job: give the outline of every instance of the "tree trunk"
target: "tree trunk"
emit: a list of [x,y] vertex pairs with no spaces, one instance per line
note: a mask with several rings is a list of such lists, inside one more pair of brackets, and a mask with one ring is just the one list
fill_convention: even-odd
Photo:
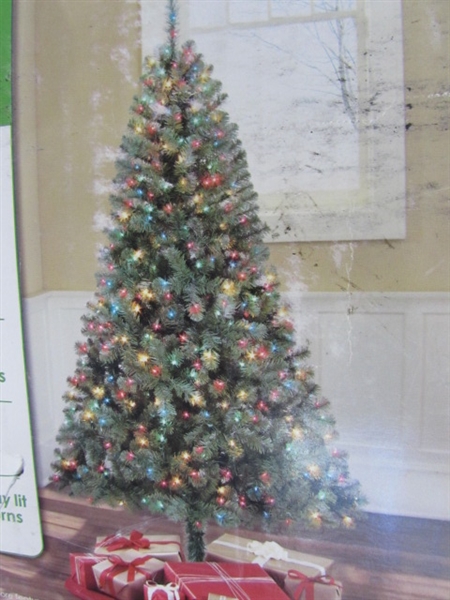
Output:
[[202,562],[205,557],[205,551],[204,532],[203,525],[197,520],[188,519],[186,522],[187,543],[188,557],[188,561],[193,562]]

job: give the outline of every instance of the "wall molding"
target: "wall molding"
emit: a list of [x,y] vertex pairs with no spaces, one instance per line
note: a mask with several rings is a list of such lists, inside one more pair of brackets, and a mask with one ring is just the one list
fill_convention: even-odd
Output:
[[339,445],[348,450],[351,473],[360,480],[369,499],[369,510],[391,514],[448,519],[450,503],[448,480],[450,472],[449,382],[450,348],[450,295],[445,293],[308,293],[292,291],[284,295],[291,308],[299,340],[310,340],[310,360],[323,394],[331,403],[340,436]]
[[[348,450],[351,474],[360,480],[369,500],[368,511],[449,520],[450,430],[449,424],[450,336],[450,294],[444,293],[313,293],[292,290],[284,294],[294,320],[299,345],[309,340],[310,360],[323,396],[330,400],[340,436],[337,445]],[[24,328],[26,336],[27,363],[38,478],[40,485],[45,485],[49,478],[56,433],[62,420],[62,395],[67,388],[66,380],[73,372],[75,365],[75,342],[82,339],[80,318],[86,311],[86,303],[94,298],[91,292],[50,292],[24,300]]]

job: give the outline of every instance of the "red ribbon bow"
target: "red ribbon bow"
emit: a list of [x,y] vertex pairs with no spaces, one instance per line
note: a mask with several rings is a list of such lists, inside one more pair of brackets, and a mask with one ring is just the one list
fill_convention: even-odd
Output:
[[168,595],[167,591],[166,591],[162,589],[157,589],[151,597],[151,600],[169,600],[169,595]]
[[143,549],[148,549],[151,543],[140,531],[133,530],[128,538],[123,536],[110,536],[104,539],[97,547],[105,547],[109,552],[113,552],[117,550],[130,548],[138,550]]
[[127,571],[127,583],[134,582],[137,571],[146,575],[149,573],[145,570],[140,566],[149,560],[148,556],[137,558],[130,562],[125,561],[120,557],[116,555],[112,555],[107,558],[112,565],[100,573],[99,584],[101,589],[109,590],[111,594],[115,593],[113,581],[116,576],[126,571]]
[[[151,600],[175,600],[177,597],[179,600],[179,595],[174,589],[174,584],[170,583],[165,586],[152,581],[147,581],[146,586],[147,590],[151,590],[148,595],[149,596],[145,595],[145,598],[151,598]],[[179,589],[176,586],[175,590]],[[156,586],[152,589],[152,586]]]
[[294,600],[299,600],[305,591],[305,596],[304,600],[314,600],[314,586],[316,583],[330,586],[331,585],[337,585],[334,579],[327,575],[318,575],[314,577],[309,577],[297,570],[288,570],[288,577],[295,580],[299,580],[300,582],[294,593]]
[[151,541],[144,537],[144,536],[140,531],[133,530],[129,537],[113,535],[107,537],[97,544],[97,548],[105,548],[109,552],[113,552],[124,549],[134,549],[138,550],[145,549],[149,549],[153,546],[166,545],[177,545],[181,552],[181,544],[175,540],[171,541],[157,540],[159,541]]

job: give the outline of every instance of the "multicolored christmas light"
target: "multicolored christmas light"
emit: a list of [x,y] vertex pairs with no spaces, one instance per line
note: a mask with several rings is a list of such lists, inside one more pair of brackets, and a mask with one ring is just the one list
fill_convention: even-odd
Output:
[[305,350],[296,350],[292,321],[281,301],[277,276],[268,264],[268,251],[262,240],[267,229],[258,216],[257,196],[250,181],[245,154],[235,128],[222,107],[225,96],[191,41],[178,49],[175,3],[169,0],[168,41],[157,58],[147,59],[140,95],[135,99],[117,167],[116,191],[111,198],[111,225],[102,258],[96,298],[83,318],[85,340],[77,344],[77,367],[66,394],[65,420],[60,429],[54,480],[95,501],[101,500],[161,513],[186,523],[190,559],[201,560],[204,552],[203,535],[207,520],[214,519],[224,527],[260,522],[266,529],[333,525],[352,526],[358,517],[361,498],[358,483],[350,479],[345,454],[326,445],[335,438],[334,421],[318,392]]

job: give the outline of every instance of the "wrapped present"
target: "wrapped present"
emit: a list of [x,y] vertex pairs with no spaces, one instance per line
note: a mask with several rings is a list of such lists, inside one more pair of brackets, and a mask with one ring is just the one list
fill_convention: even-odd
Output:
[[230,534],[224,534],[206,547],[206,560],[216,561],[239,562],[259,564],[282,586],[289,570],[300,570],[308,576],[324,575],[333,563],[332,559],[307,554],[297,551],[286,549],[273,541],[261,542]]
[[128,536],[120,534],[111,535],[106,537],[98,538],[96,544],[94,553],[105,556],[112,555],[120,556],[126,560],[133,560],[136,556],[136,552],[164,560],[177,561],[181,561],[181,540],[179,535],[145,535],[139,531],[133,530]]
[[173,563],[167,562],[164,568],[165,581],[176,583],[180,586],[181,596],[185,596],[187,600],[207,600],[209,594],[230,597],[240,600],[249,600],[267,598],[274,600],[288,600],[287,596],[268,574],[258,565],[252,564],[217,563],[213,562]]
[[96,555],[84,553],[71,553],[69,556],[70,560],[71,574],[75,581],[88,590],[98,590],[98,589],[92,566],[104,560],[104,558]]
[[164,563],[158,559],[140,555],[142,556],[131,561],[126,561],[122,557],[115,555],[112,555],[93,566],[93,570],[99,591],[110,595],[119,600],[143,600],[144,594],[144,584],[148,579],[157,580],[161,580],[163,575]]
[[161,584],[155,583],[157,582],[147,581],[144,586],[144,600],[180,600],[179,586],[175,583]]
[[284,584],[284,589],[292,600],[340,600],[342,597],[342,586],[341,582],[335,580],[329,576],[321,575],[310,577],[299,571],[295,570],[290,570]]
[[89,590],[77,582],[73,576],[70,576],[64,583],[64,587],[74,596],[82,600],[111,600],[111,597],[100,592],[93,590]]

